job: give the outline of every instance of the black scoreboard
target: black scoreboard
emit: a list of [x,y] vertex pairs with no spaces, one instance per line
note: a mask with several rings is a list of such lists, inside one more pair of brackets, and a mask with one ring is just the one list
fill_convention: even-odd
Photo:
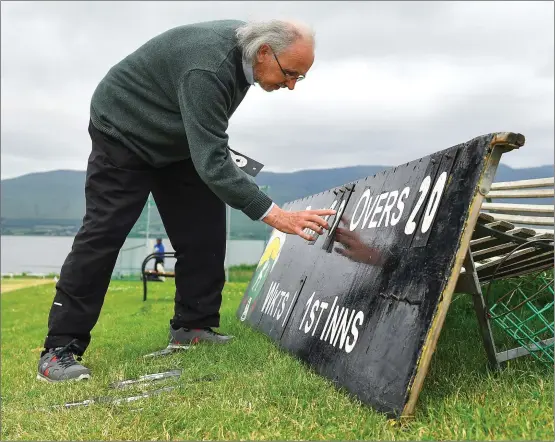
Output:
[[448,282],[456,268],[456,256],[463,245],[463,231],[468,227],[472,202],[478,198],[481,205],[480,183],[483,176],[494,173],[498,158],[490,162],[495,145],[523,139],[522,135],[506,133],[486,135],[408,163],[318,194],[288,203],[283,208],[290,211],[329,208],[336,209],[338,214],[329,218],[331,228],[311,243],[295,235],[287,235],[274,230],[236,313],[240,320],[269,336],[283,348],[305,361],[317,372],[353,393],[363,402],[391,415],[400,416],[403,412],[442,298],[453,293]]

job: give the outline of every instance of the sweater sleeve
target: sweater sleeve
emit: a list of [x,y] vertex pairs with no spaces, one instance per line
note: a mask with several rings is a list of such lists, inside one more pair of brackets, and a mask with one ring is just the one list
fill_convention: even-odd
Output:
[[232,207],[242,211],[253,220],[259,220],[272,205],[272,201],[251,179],[248,175],[234,164],[228,149],[228,137],[227,133],[228,121],[227,111],[231,102],[231,97],[228,91],[217,75],[209,71],[193,70],[184,74],[178,86],[179,103],[189,147],[192,161],[197,172],[201,178],[218,197]]

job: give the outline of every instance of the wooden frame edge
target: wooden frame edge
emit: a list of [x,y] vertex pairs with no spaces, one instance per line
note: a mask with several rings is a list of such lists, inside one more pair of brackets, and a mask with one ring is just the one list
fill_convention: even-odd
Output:
[[401,414],[401,418],[406,419],[413,415],[417,400],[428,372],[431,360],[436,347],[459,276],[463,262],[470,246],[470,242],[480,213],[481,206],[486,194],[485,189],[490,187],[502,154],[507,150],[507,139],[516,140],[512,136],[521,134],[503,133],[503,137],[494,136],[490,144],[493,149],[490,153],[487,163],[475,188],[475,195],[470,205],[469,214],[465,223],[449,279],[440,297],[436,311],[432,320],[432,324],[427,333],[417,365],[416,373],[409,389],[409,397]]
[[495,133],[491,142],[491,146],[494,147],[497,145],[509,145],[512,149],[522,147],[525,143],[525,136],[519,133],[507,132],[498,132],[500,133]]

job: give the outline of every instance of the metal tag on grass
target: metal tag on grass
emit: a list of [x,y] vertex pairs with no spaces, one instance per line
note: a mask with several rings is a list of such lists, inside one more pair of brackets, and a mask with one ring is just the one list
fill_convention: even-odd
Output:
[[[124,403],[128,403],[176,389],[179,386],[169,386],[163,388],[147,391],[137,395],[122,398],[108,397],[104,396],[85,400],[78,402],[67,403],[62,405],[55,405],[51,407],[58,409],[63,408],[67,409],[82,406],[88,406],[92,404],[99,403],[118,405]],[[111,385],[112,388],[121,388],[135,383],[153,381],[167,378],[178,377],[182,374],[182,370],[178,369],[165,372],[141,376],[137,379],[121,381]],[[214,374],[210,374],[187,380],[187,383],[212,382],[221,378]],[[140,409],[132,411],[139,411]]]
[[156,381],[181,376],[183,370],[179,369],[158,373],[143,375],[136,379],[130,379],[112,383],[111,386],[113,388],[123,388],[127,386],[136,384]]
[[155,390],[148,391],[135,396],[123,397],[124,398],[105,397],[101,397],[89,399],[79,402],[67,403],[63,405],[56,405],[52,408],[72,408],[80,406],[88,406],[92,404],[99,403],[108,403],[116,405],[124,403],[127,403],[166,392],[174,390],[177,386],[169,386],[171,387],[166,387]]
[[184,350],[188,350],[191,346],[174,346],[170,344],[165,349],[151,353],[148,354],[143,356],[145,358],[151,358],[163,356],[168,355],[172,353]]

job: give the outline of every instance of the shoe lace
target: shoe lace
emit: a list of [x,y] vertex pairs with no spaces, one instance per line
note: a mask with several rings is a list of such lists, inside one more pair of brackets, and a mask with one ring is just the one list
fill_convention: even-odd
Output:
[[78,344],[76,339],[75,339],[63,347],[54,350],[54,353],[58,359],[59,363],[63,368],[67,368],[78,363],[75,361],[81,361],[82,359],[78,354],[76,359],[74,357],[75,352],[80,352],[80,348]]

